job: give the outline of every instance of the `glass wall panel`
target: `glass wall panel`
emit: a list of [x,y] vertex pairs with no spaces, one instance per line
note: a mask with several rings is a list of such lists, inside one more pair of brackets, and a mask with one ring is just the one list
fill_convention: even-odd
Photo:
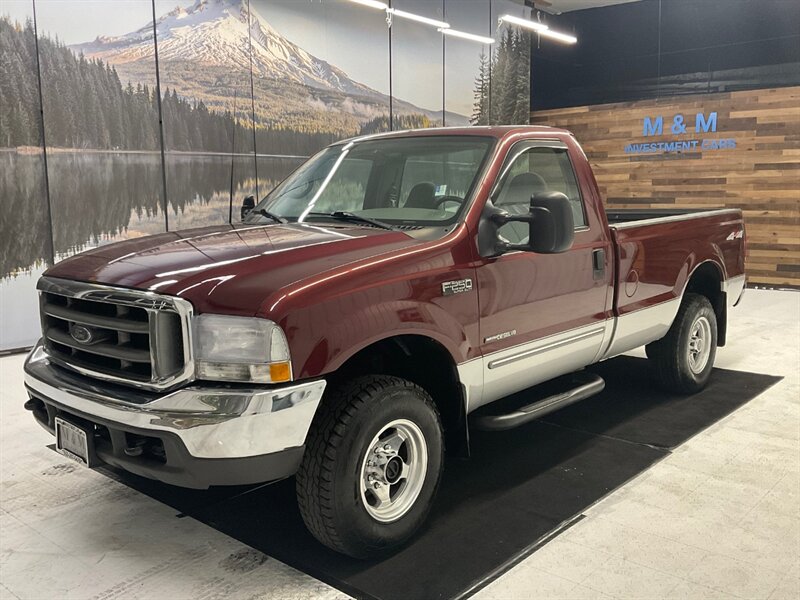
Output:
[[528,124],[530,120],[530,69],[531,31],[517,26],[504,23],[497,27],[499,17],[506,14],[528,19],[532,18],[531,9],[519,3],[508,0],[492,0],[492,26],[496,28],[494,36],[497,41],[492,47],[491,60],[491,71],[489,95],[490,113],[490,125]]
[[4,0],[0,12],[0,351],[29,346],[38,338],[38,305],[35,288],[37,278],[45,268],[52,254],[51,236],[49,226],[41,129],[39,93],[37,79],[32,0]]
[[176,6],[175,0],[155,0],[155,10],[166,161],[166,183],[169,208],[169,230],[228,222],[231,208],[231,190],[240,203],[242,196],[256,193],[255,148],[253,134],[251,83],[250,78],[250,47],[248,3],[234,0],[213,0],[205,2],[181,2]]
[[[443,35],[433,26],[395,16],[392,22],[392,66],[394,129],[405,129],[441,126],[444,120],[443,89]],[[391,5],[396,9],[443,21],[443,5],[441,1],[421,0],[394,0]],[[464,124],[468,121],[466,115],[451,114],[448,119],[448,125]]]
[[[490,59],[492,48],[491,44],[486,44],[453,36],[445,36],[445,60],[444,64],[445,98],[445,107],[448,113],[468,118],[470,123],[477,125],[488,125]],[[453,29],[482,36],[493,37],[497,25],[491,21],[490,0],[445,0],[445,19]],[[456,125],[457,119],[445,118],[445,125]]]
[[163,231],[161,170],[158,113],[155,98],[155,68],[152,35],[148,35],[147,25],[152,19],[152,4],[147,0],[128,0],[112,3],[96,0],[36,0],[50,195],[52,210],[56,260],[95,246]]
[[342,0],[327,0],[323,3],[300,3],[293,0],[250,0],[253,23],[253,65],[259,181],[259,191],[262,196],[272,189],[300,160],[335,140],[388,129],[389,95],[388,35],[384,12]]
[[325,14],[327,50],[325,54],[328,62],[344,71],[353,84],[347,93],[349,99],[341,106],[356,117],[359,135],[388,131],[390,127],[389,119],[390,97],[389,33],[384,12],[359,6],[345,0],[328,0],[323,4],[326,8]]

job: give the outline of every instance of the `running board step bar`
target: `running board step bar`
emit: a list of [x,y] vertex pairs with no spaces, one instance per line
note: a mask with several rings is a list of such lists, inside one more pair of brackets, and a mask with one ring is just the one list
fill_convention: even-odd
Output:
[[[490,431],[506,430],[517,427],[546,415],[562,408],[600,393],[605,388],[605,382],[601,377],[593,373],[579,372],[546,383],[517,394],[493,404],[498,404],[497,409],[492,405],[487,405],[487,409],[502,410],[502,405],[508,401],[512,404],[518,404],[520,397],[527,396],[527,400],[541,388],[547,387],[551,395],[500,414],[493,412],[476,411],[471,418],[473,426],[478,429]],[[560,387],[561,391],[554,392],[553,387]]]

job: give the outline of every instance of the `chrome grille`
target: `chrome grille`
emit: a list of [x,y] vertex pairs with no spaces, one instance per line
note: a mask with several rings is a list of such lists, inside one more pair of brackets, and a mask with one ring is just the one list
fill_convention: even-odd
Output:
[[151,389],[164,389],[190,379],[193,375],[189,322],[192,305],[181,299],[145,292],[42,277],[39,283],[41,318],[45,349],[53,362],[90,376]]

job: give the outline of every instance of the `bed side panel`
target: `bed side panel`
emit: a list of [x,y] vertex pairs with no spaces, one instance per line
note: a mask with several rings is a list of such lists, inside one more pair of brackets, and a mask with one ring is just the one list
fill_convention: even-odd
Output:
[[679,307],[682,295],[692,273],[698,265],[710,261],[716,265],[723,281],[744,274],[743,220],[739,210],[724,210],[697,216],[676,217],[637,222],[610,228],[616,246],[617,303],[615,310],[618,319],[613,342],[605,357],[612,356],[663,337],[671,324]]

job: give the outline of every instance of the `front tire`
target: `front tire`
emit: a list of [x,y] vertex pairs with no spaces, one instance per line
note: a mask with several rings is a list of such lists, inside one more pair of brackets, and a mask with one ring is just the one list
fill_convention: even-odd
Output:
[[707,298],[698,294],[686,293],[677,315],[669,331],[665,337],[646,346],[646,354],[653,364],[657,378],[664,388],[682,394],[694,394],[704,389],[710,378],[716,353],[718,334],[716,315],[711,304]]
[[390,550],[408,540],[420,527],[428,515],[441,477],[444,446],[440,419],[434,403],[426,391],[411,382],[392,376],[364,376],[333,388],[320,407],[308,435],[306,451],[296,478],[296,491],[301,514],[308,529],[321,543],[341,553],[358,558],[364,558]]

